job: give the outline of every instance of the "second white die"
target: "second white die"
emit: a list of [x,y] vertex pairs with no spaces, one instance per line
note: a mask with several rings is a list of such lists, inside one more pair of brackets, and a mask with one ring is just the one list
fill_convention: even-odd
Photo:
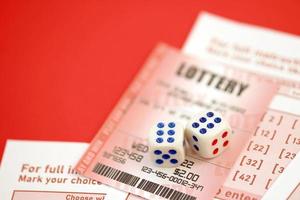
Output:
[[195,116],[188,122],[185,130],[185,134],[188,141],[192,149],[200,156],[206,158],[211,158],[215,157],[219,155],[229,146],[230,140],[232,133],[231,129],[229,125],[219,112],[212,111],[205,111]]

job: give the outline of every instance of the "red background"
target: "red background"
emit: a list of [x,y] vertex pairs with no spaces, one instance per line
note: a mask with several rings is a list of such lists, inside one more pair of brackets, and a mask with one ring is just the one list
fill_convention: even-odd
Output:
[[89,142],[100,127],[109,113],[140,67],[150,51],[160,40],[180,48],[187,36],[199,12],[205,10],[230,18],[300,35],[299,17],[300,1],[247,1],[219,1],[215,0],[201,1],[190,0],[178,1],[174,0],[168,1],[96,1],[92,0],[86,1],[28,1],[17,1],[4,2],[0,4],[0,132],[0,159],[7,139],[28,139],[74,141],[80,141]]

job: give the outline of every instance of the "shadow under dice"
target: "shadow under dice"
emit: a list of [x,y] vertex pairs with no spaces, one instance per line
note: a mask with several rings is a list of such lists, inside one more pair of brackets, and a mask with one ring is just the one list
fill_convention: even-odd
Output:
[[211,158],[215,157],[219,155],[228,147],[230,139],[231,133],[231,129],[229,125],[221,115],[220,113],[216,112],[208,111],[198,115],[192,118],[188,123],[186,127],[185,132],[186,136],[191,148],[200,156],[206,158]]
[[151,158],[154,164],[160,167],[175,167],[179,165],[184,161],[185,155],[183,144],[184,140],[184,128],[182,124],[174,122],[158,122],[152,129],[148,139],[149,143]]

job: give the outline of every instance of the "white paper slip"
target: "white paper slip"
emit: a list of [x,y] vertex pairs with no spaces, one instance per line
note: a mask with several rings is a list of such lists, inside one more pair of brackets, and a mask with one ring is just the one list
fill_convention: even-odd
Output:
[[125,200],[130,194],[118,190],[95,181],[76,175],[72,167],[89,145],[85,143],[57,142],[42,142],[28,141],[8,140],[6,146],[1,165],[0,184],[1,191],[0,196],[0,200]]
[[263,200],[275,200],[273,199],[280,200],[299,200],[300,198],[300,175],[299,171],[300,167],[300,154],[298,153],[294,160],[290,163],[284,171],[283,174],[278,177],[272,186],[266,193],[262,199]]
[[217,60],[223,63],[227,63],[256,73],[260,73],[272,76],[272,77],[299,82],[300,72],[300,40],[298,36],[252,25],[242,23],[204,12],[205,13],[200,14],[184,46],[183,47],[183,52],[202,58],[207,58],[213,60]]
[[265,79],[270,79],[281,84],[280,89],[270,104],[268,112],[265,114],[252,137],[250,139],[241,153],[225,182],[216,195],[220,199],[248,199],[255,200],[260,199],[263,195],[270,187],[274,181],[284,170],[290,161],[294,159],[300,148],[300,83],[300,37],[293,35],[269,29],[238,22],[207,13],[202,13],[199,16],[183,48],[183,52],[201,58],[219,62],[232,67],[241,68],[252,73],[265,75]]

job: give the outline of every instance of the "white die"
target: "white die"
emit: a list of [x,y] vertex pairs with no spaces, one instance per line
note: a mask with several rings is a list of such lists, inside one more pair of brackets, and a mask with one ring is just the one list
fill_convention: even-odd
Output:
[[156,166],[163,167],[175,167],[179,165],[184,161],[185,155],[183,143],[184,141],[184,126],[177,122],[158,122],[151,130],[148,138],[149,142],[149,146],[151,159]]
[[226,121],[221,115],[220,113],[213,111],[206,111],[193,117],[187,124],[185,131],[185,135],[192,149],[200,156],[206,158],[211,158],[215,157],[219,155],[228,147],[232,133],[231,129],[229,125]]

